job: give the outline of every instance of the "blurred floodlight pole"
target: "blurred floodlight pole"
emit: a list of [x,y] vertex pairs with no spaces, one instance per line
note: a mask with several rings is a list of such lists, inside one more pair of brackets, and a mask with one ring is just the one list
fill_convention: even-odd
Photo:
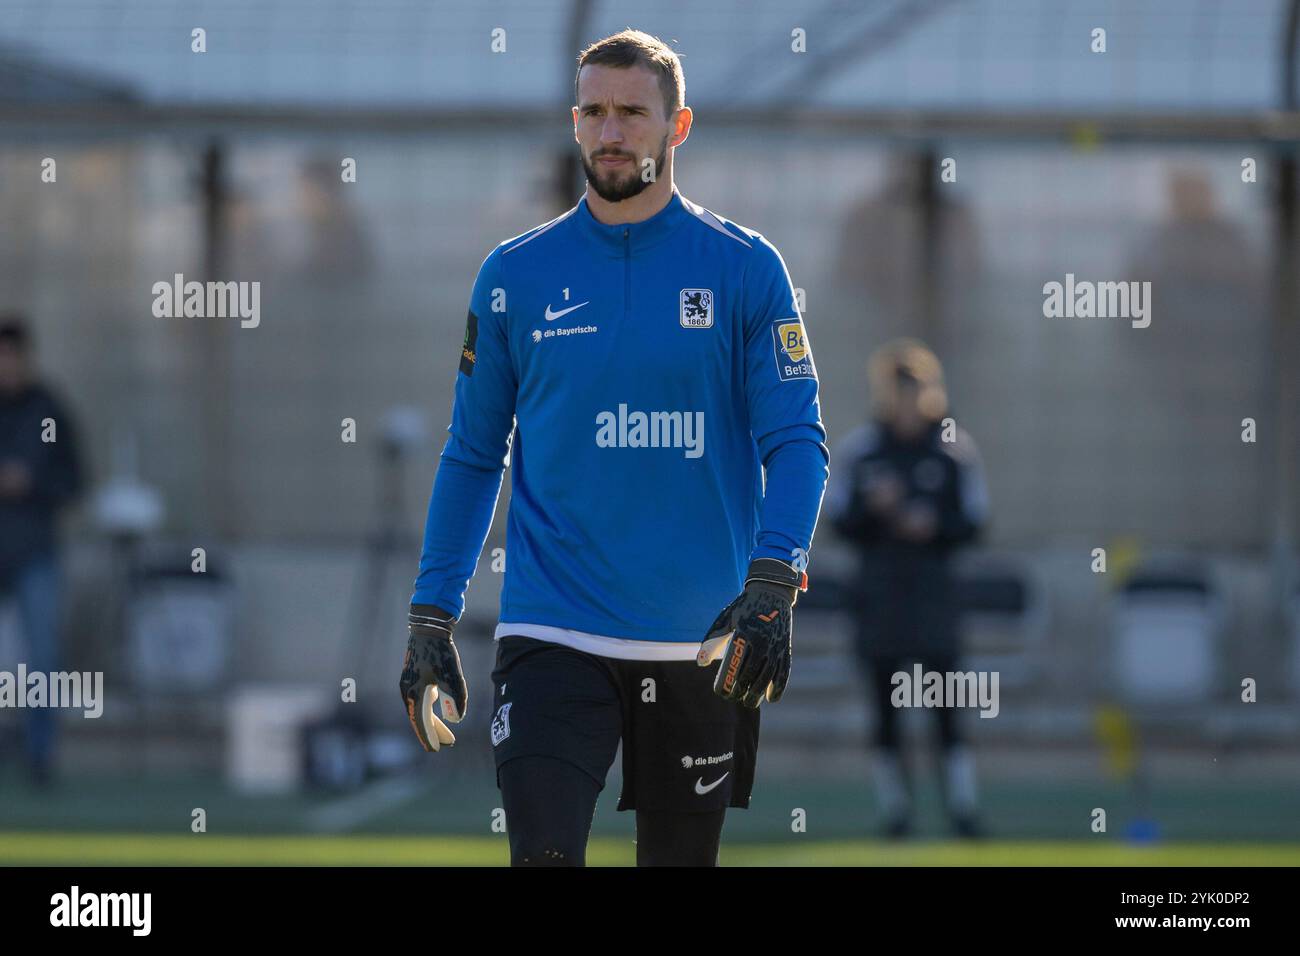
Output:
[[[203,472],[206,488],[203,512],[206,520],[206,530],[228,537],[234,529],[230,476],[232,408],[230,327],[226,323],[206,321],[198,323],[202,370],[200,374]],[[203,148],[199,181],[203,217],[202,282],[224,281],[232,277],[223,275],[227,264],[228,153],[221,141],[214,138]]]
[[[1289,599],[1296,538],[1296,484],[1300,477],[1295,458],[1300,451],[1296,406],[1300,398],[1296,377],[1299,365],[1300,337],[1297,333],[1298,318],[1296,269],[1298,252],[1297,231],[1300,226],[1300,211],[1298,207],[1296,145],[1294,140],[1278,148],[1275,277],[1273,372],[1276,412],[1273,549],[1274,567],[1278,584],[1285,587],[1283,603]],[[1291,0],[1283,39],[1282,74],[1282,107],[1285,113],[1295,116],[1299,99],[1297,92],[1297,46],[1300,41],[1300,0]]]

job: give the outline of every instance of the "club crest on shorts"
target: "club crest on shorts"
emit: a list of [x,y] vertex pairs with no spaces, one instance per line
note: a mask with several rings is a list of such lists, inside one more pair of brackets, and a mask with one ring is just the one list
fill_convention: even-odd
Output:
[[680,323],[683,328],[710,328],[714,324],[713,301],[713,294],[711,290],[705,289],[682,289],[680,295]]
[[510,736],[509,713],[512,703],[505,703],[499,707],[491,723],[491,740],[494,747],[498,745]]

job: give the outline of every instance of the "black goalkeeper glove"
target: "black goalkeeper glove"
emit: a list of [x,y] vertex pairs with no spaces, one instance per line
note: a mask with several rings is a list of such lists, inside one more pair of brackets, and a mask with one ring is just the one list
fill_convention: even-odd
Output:
[[707,666],[721,657],[722,662],[714,683],[714,692],[723,698],[756,709],[764,698],[773,703],[781,698],[789,678],[792,654],[792,609],[799,593],[807,588],[806,574],[780,559],[762,558],[750,563],[743,592],[720,613],[705,636],[697,656],[698,666]]
[[436,606],[411,604],[409,615],[409,639],[399,686],[408,717],[425,751],[437,751],[444,745],[453,745],[456,738],[446,724],[434,713],[434,702],[441,699],[442,716],[453,724],[463,719],[467,706],[467,689],[458,653],[451,636],[456,620]]

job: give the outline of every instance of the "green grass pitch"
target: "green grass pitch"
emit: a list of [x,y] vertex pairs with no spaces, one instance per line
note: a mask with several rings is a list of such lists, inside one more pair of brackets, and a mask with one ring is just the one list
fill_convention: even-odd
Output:
[[[63,865],[67,866],[132,865],[328,865],[503,866],[509,861],[505,837],[443,836],[333,836],[98,834],[66,832],[9,832],[0,832],[0,865]],[[990,841],[973,844],[939,841],[898,844],[867,840],[800,841],[760,844],[723,842],[722,865],[753,866],[1278,866],[1300,866],[1300,844],[1199,843],[1132,846],[1101,838],[1096,841]],[[589,866],[631,866],[635,859],[631,839],[593,836],[588,853]]]

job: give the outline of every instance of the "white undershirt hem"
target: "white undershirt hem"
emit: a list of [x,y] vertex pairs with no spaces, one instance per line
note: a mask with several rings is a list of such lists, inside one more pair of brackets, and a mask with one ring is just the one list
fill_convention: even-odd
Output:
[[695,660],[700,645],[693,642],[661,642],[625,639],[589,633],[552,626],[509,622],[499,622],[496,628],[493,640],[499,640],[505,636],[518,635],[559,644],[598,656],[625,660],[674,661]]

